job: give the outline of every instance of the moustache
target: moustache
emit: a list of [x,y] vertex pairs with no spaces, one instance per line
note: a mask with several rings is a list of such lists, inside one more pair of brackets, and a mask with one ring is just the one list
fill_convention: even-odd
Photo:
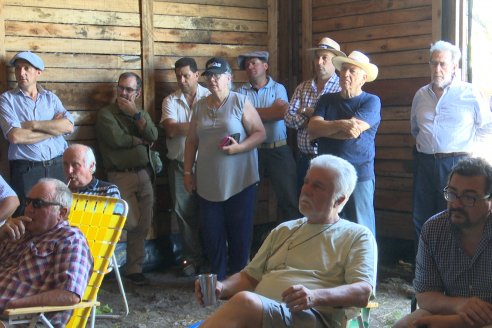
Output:
[[457,209],[449,209],[449,213],[450,215],[456,213],[463,214],[461,215],[466,215],[466,213],[463,209],[459,209],[459,208]]

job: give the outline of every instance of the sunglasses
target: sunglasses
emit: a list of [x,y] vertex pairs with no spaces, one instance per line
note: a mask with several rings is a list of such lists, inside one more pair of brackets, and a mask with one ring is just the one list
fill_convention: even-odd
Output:
[[32,204],[33,208],[38,209],[49,206],[58,206],[63,207],[63,205],[59,203],[51,202],[46,201],[41,199],[36,198],[36,199],[26,197],[25,199],[25,203],[27,207],[30,204]]

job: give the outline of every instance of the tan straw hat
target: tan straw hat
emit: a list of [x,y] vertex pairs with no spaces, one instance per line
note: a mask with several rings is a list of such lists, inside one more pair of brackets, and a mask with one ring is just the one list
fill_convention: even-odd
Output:
[[348,57],[342,56],[333,57],[332,62],[335,68],[340,71],[343,63],[348,63],[357,66],[361,68],[366,72],[367,76],[367,83],[375,80],[378,74],[378,67],[370,62],[369,58],[366,55],[359,51],[352,51]]
[[346,56],[346,54],[340,50],[340,45],[335,41],[327,37],[323,37],[319,42],[317,47],[306,49],[309,51],[324,50],[329,51],[336,55],[337,56]]

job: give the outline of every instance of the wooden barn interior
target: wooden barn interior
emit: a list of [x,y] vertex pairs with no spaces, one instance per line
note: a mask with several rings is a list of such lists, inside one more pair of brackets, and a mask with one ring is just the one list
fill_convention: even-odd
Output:
[[[276,80],[286,86],[290,97],[298,83],[312,76],[311,59],[306,51],[324,36],[337,40],[344,51],[361,50],[380,68],[377,81],[365,84],[364,89],[379,96],[382,102],[382,120],[376,139],[376,191],[375,198],[377,237],[411,242],[414,235],[411,216],[412,180],[412,150],[414,139],[410,133],[410,106],[416,90],[429,82],[429,44],[441,38],[460,43],[464,37],[454,22],[459,21],[460,1],[432,0],[113,0],[0,0],[0,92],[16,85],[13,70],[6,64],[16,52],[28,50],[38,53],[47,66],[41,77],[41,84],[56,93],[64,105],[76,118],[75,132],[68,137],[69,142],[80,142],[98,148],[94,127],[97,111],[114,100],[117,77],[124,71],[136,72],[144,78],[141,105],[159,122],[162,99],[177,88],[173,66],[176,60],[184,56],[195,57],[201,70],[211,56],[225,56],[234,67],[234,83],[244,82],[247,76],[237,68],[236,57],[242,53],[255,50],[268,50],[270,54],[269,73]],[[150,238],[169,232],[170,197],[164,173],[157,181],[157,199],[154,230]],[[273,193],[268,189],[268,180],[261,185],[261,196],[256,223],[276,220],[276,205]],[[2,174],[8,180],[7,142],[1,137],[0,167]],[[157,146],[165,160],[165,144],[163,133]],[[290,144],[295,149],[295,131],[290,131]],[[105,173],[99,164],[98,175],[104,179]]]

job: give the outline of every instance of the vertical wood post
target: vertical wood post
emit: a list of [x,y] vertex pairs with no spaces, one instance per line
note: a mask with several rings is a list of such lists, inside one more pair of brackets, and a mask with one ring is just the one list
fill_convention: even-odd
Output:
[[7,73],[6,66],[5,35],[5,19],[4,14],[5,8],[5,0],[0,0],[0,93],[3,93],[7,88]]
[[312,77],[312,57],[307,53],[307,49],[313,46],[312,33],[312,0],[302,0],[302,24],[301,22],[302,30],[301,44],[302,48],[302,81],[306,80]]
[[268,45],[268,50],[270,55],[269,60],[269,73],[273,79],[277,80],[278,76],[278,10],[279,12],[278,1],[280,0],[268,0],[267,9],[268,29],[267,33]]
[[442,35],[442,0],[433,0],[432,3],[432,42],[434,42],[441,39]]
[[154,14],[153,11],[153,0],[140,0],[141,39],[142,80],[144,88],[142,93],[143,109],[149,113],[154,120],[155,118],[155,94],[154,71],[154,44],[153,21]]

